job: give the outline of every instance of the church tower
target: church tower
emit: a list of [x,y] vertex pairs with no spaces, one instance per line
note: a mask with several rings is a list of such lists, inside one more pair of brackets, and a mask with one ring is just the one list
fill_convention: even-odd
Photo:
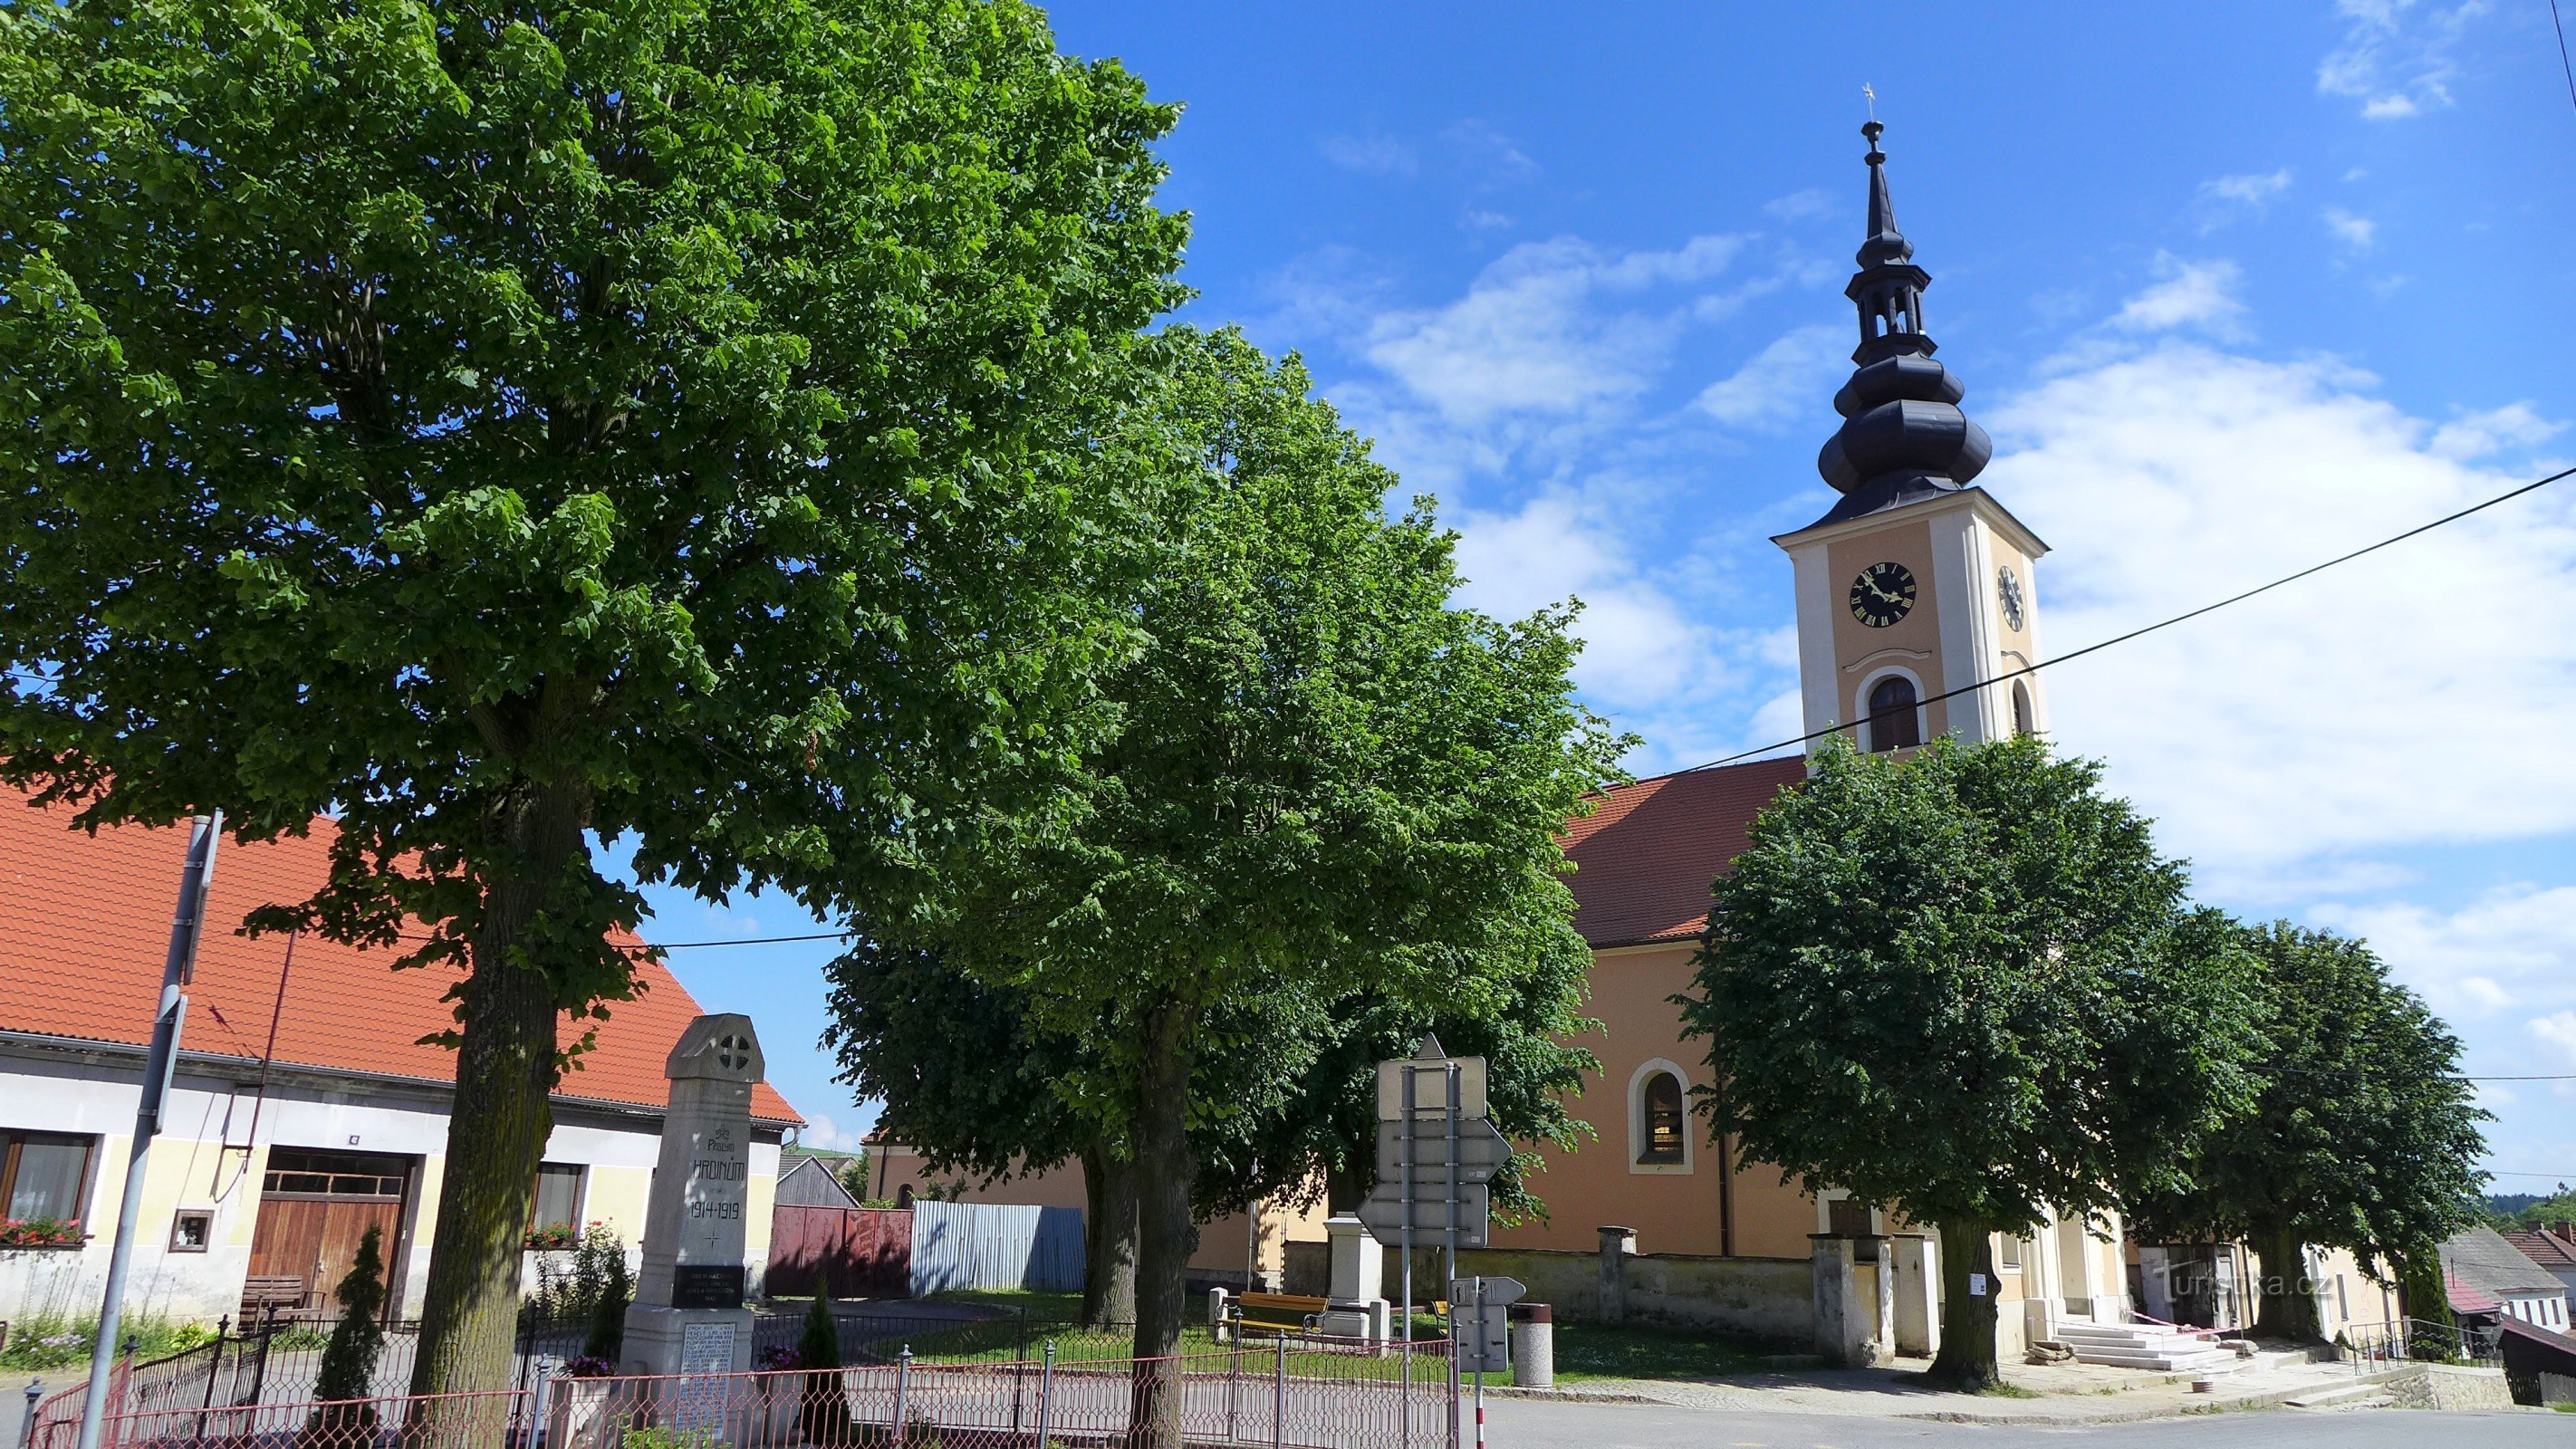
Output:
[[1973,743],[2045,729],[2047,712],[2039,675],[2005,676],[2039,663],[2034,566],[2047,547],[1985,490],[1970,485],[1992,455],[1991,440],[1958,406],[1966,390],[1934,356],[1935,344],[1923,330],[1922,294],[1931,282],[1896,225],[1878,139],[1884,128],[1873,119],[1861,129],[1870,144],[1867,234],[1846,292],[1859,312],[1855,372],[1833,399],[1844,422],[1817,459],[1820,473],[1842,496],[1820,520],[1773,539],[1792,559],[1805,725],[1810,734],[1843,725],[1864,751],[1900,749],[1946,732]]

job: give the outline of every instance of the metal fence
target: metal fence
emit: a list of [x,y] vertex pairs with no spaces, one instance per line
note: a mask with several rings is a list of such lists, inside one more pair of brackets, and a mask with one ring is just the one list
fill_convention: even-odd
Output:
[[1008,1289],[1073,1291],[1083,1287],[1084,1243],[1082,1211],[1071,1208],[916,1200],[911,1206],[912,1224],[909,1251],[909,1289],[914,1298],[961,1290]]
[[[156,1360],[120,1361],[112,1371],[107,1409],[111,1415],[142,1420],[166,1413],[299,1405],[314,1401],[328,1328],[310,1321],[272,1317],[237,1333],[225,1322],[210,1342]],[[532,1315],[521,1318],[515,1347],[514,1386],[527,1391],[580,1350],[588,1329],[585,1323],[542,1319]],[[402,1396],[409,1386],[418,1340],[418,1321],[390,1322],[370,1387],[380,1399]],[[77,1424],[87,1383],[85,1378],[39,1401],[27,1432],[38,1437],[60,1424]]]
[[[835,1305],[834,1317],[842,1367],[891,1363],[908,1347],[917,1361],[958,1362],[1011,1362],[1032,1359],[1046,1340],[1057,1340],[1059,1357],[1127,1358],[1128,1328],[1087,1331],[1069,1318],[1030,1314],[1025,1307],[943,1312],[929,1306],[888,1310],[865,1304]],[[804,1314],[782,1313],[761,1316],[754,1325],[755,1362],[766,1364],[773,1355],[798,1349],[805,1329]]]
[[2497,1367],[2502,1362],[2497,1329],[2476,1325],[2448,1325],[2411,1318],[2387,1323],[2348,1326],[2339,1337],[2337,1352],[2343,1361],[2364,1372],[2408,1362],[2429,1362]]
[[[350,1449],[404,1449],[432,1444],[490,1445],[494,1449],[532,1449],[534,1391],[505,1390],[476,1393],[390,1397],[334,1402],[275,1402],[207,1408],[181,1407],[108,1414],[101,1422],[101,1449]],[[78,1426],[76,1411],[72,1419],[39,1424],[28,1441],[30,1449],[76,1449]]]
[[1284,1339],[1267,1345],[1168,1360],[1027,1361],[1007,1363],[924,1363],[902,1354],[892,1363],[825,1371],[784,1370],[750,1373],[552,1380],[546,1387],[543,1449],[624,1449],[642,1434],[658,1444],[749,1446],[809,1445],[821,1449],[1034,1449],[1047,1444],[1101,1444],[1126,1440],[1134,1418],[1139,1370],[1165,1361],[1174,1365],[1183,1441],[1292,1449],[1435,1449],[1446,1444],[1452,1414],[1445,1343],[1433,1342],[1402,1348]]
[[[126,1409],[105,1419],[101,1443],[111,1449],[410,1449],[462,1444],[504,1449],[752,1449],[799,1445],[820,1449],[1028,1449],[1124,1441],[1134,1416],[1140,1368],[1171,1367],[1184,1443],[1276,1449],[1441,1449],[1453,1419],[1444,1343],[1398,1347],[1282,1340],[1267,1345],[1163,1360],[1061,1363],[1045,1352],[1034,1362],[926,1365],[900,1355],[894,1363],[836,1370],[544,1379],[534,1389],[362,1400]],[[40,1424],[30,1449],[75,1449],[76,1420]]]

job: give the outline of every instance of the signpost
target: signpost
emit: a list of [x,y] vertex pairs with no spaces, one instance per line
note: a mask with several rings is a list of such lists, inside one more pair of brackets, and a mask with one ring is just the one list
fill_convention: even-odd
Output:
[[1489,1371],[1500,1372],[1508,1368],[1508,1308],[1526,1293],[1526,1286],[1513,1278],[1497,1275],[1454,1280],[1448,1286],[1454,1321],[1457,1304],[1471,1304],[1471,1314],[1454,1332],[1454,1360],[1474,1372],[1475,1440],[1478,1449],[1485,1445],[1485,1423],[1482,1399],[1484,1374]]
[[[1408,1385],[1413,1300],[1413,1250],[1420,1244],[1443,1248],[1450,1290],[1446,1328],[1453,1344],[1449,1368],[1451,1441],[1455,1443],[1458,1378],[1467,1343],[1461,1335],[1462,1292],[1493,1293],[1481,1284],[1510,1285],[1508,1297],[1494,1299],[1496,1310],[1519,1296],[1522,1286],[1507,1279],[1457,1279],[1456,1250],[1487,1243],[1490,1180],[1512,1157],[1511,1145],[1488,1121],[1486,1062],[1480,1057],[1448,1057],[1434,1036],[1426,1036],[1411,1059],[1379,1063],[1377,1081],[1377,1185],[1355,1213],[1379,1242],[1395,1241],[1402,1254],[1403,1341]],[[1476,1305],[1478,1442],[1482,1444],[1483,1305]],[[1490,1359],[1501,1363],[1507,1349],[1498,1345]],[[1507,1330],[1496,1330],[1495,1343],[1506,1344]]]

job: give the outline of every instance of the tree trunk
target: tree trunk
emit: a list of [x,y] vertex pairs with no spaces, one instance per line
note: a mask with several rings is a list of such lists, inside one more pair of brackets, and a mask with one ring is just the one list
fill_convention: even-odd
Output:
[[[521,785],[495,813],[491,838],[502,865],[485,870],[483,919],[472,943],[473,969],[458,991],[460,1028],[457,1077],[411,1389],[414,1394],[451,1394],[511,1388],[522,1256],[536,1170],[551,1130],[550,1094],[558,1079],[556,989],[543,971],[517,961],[521,943],[583,845],[587,797],[577,790]],[[499,1430],[474,1411],[496,1399],[424,1406],[417,1420],[424,1445],[489,1443]]]
[[2309,1280],[2301,1242],[2289,1229],[2259,1227],[2249,1237],[2249,1243],[2261,1260],[2261,1271],[2256,1280],[2257,1311],[2252,1333],[2255,1338],[2284,1340],[2300,1343],[2322,1342],[2323,1335],[2314,1286]]
[[[1925,1377],[1940,1387],[1979,1392],[2000,1384],[1997,1346],[1997,1280],[1993,1261],[1991,1224],[1945,1218],[1938,1226],[1943,1311],[1938,1352]],[[1983,1293],[1972,1293],[1971,1275],[1982,1275]]]
[[1138,1169],[1135,1161],[1114,1156],[1108,1144],[1096,1142],[1085,1147],[1082,1154],[1088,1206],[1082,1325],[1088,1329],[1132,1328],[1136,1321],[1138,1211]]
[[1139,1237],[1134,1354],[1138,1361],[1133,1386],[1130,1442],[1134,1449],[1181,1449],[1181,1366],[1177,1357],[1187,1310],[1186,1269],[1197,1243],[1190,1205],[1195,1171],[1186,1131],[1197,1008],[1169,1003],[1150,1012],[1144,1024],[1143,1057],[1135,1132]]

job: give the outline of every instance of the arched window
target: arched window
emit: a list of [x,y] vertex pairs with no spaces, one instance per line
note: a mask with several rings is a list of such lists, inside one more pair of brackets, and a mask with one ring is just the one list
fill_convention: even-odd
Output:
[[1920,745],[1921,735],[1917,712],[1918,697],[1913,682],[1902,675],[1892,675],[1878,682],[1869,695],[1868,749],[1873,753]]
[[1685,1118],[1684,1091],[1680,1078],[1670,1071],[1658,1071],[1648,1075],[1640,1086],[1640,1128],[1637,1162],[1642,1165],[1681,1164],[1685,1159]]
[[2036,733],[2030,696],[2024,682],[2016,681],[2013,686],[2011,700],[2014,731],[2017,736],[2024,736]]

